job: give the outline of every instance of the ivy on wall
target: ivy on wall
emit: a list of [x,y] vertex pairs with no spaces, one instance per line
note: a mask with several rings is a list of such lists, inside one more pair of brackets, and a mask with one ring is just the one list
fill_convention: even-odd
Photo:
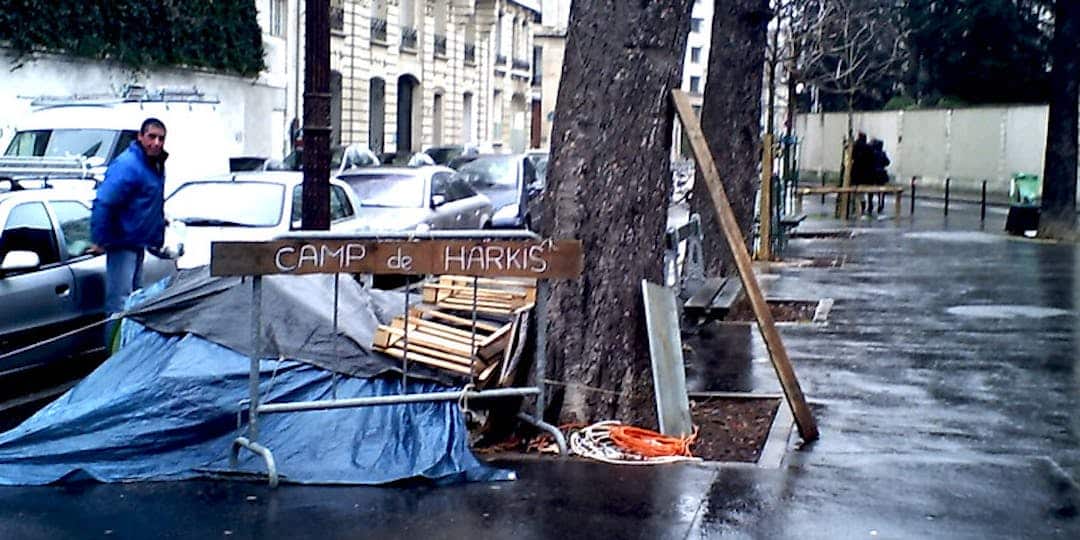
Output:
[[204,68],[244,76],[254,76],[264,69],[261,30],[256,21],[255,0],[6,0],[0,12],[0,42],[14,49],[22,56],[32,52],[45,51],[88,58],[113,60],[136,69],[164,66]]

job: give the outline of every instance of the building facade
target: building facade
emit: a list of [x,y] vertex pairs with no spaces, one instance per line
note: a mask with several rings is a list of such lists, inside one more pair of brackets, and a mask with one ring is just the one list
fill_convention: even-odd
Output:
[[[412,153],[431,146],[469,143],[504,151],[519,151],[534,145],[533,102],[539,103],[539,87],[534,88],[534,32],[540,17],[539,1],[523,0],[330,0],[331,50],[332,139],[336,143],[365,145],[377,153]],[[302,123],[304,6],[300,0],[257,0],[264,31],[270,73],[285,72],[287,94],[281,113],[286,153]]]

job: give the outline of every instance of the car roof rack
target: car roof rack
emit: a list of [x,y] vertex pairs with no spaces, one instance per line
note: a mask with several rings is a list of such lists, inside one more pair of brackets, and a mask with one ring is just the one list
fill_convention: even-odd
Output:
[[19,181],[32,179],[45,181],[45,187],[49,187],[48,180],[70,179],[87,180],[93,180],[96,186],[100,180],[94,173],[87,159],[81,156],[61,157],[26,156],[0,156],[0,178]]
[[25,99],[31,99],[31,107],[54,107],[76,105],[97,105],[104,106],[125,103],[200,103],[219,104],[220,100],[216,97],[207,95],[194,86],[190,87],[160,87],[156,89],[149,89],[141,85],[126,85],[119,94],[75,94],[60,96],[19,96]]

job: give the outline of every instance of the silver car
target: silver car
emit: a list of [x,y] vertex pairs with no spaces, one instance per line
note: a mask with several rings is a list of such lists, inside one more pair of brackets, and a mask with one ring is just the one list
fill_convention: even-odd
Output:
[[[54,181],[54,187],[30,188],[10,180],[0,180],[0,270],[0,355],[52,338],[104,318],[105,256],[86,253],[90,245],[90,216],[94,193],[92,188],[61,186],[71,181]],[[66,358],[104,350],[104,330],[98,326],[16,355],[0,359],[0,378]],[[147,254],[144,261],[143,285],[150,284],[176,272],[175,262]]]
[[359,200],[361,207],[359,213],[364,230],[411,231],[423,232],[434,229],[478,229],[490,227],[493,212],[490,200],[478,193],[467,183],[455,177],[453,169],[440,166],[426,166],[417,168],[389,167],[353,169],[342,172],[338,178],[350,186]]
[[[185,269],[210,264],[211,241],[249,241],[268,240],[298,228],[301,223],[303,173],[288,171],[266,171],[234,174],[226,177],[187,182],[177,189],[165,202],[165,214],[171,220],[185,224],[183,235],[184,254],[179,260],[179,267]],[[349,187],[337,180],[330,180],[330,214],[332,231],[349,232],[357,230],[362,226],[358,216],[359,203]]]

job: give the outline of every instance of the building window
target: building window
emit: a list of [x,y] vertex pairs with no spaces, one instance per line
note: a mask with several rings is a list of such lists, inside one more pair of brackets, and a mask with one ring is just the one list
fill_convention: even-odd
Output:
[[285,36],[287,16],[286,10],[287,0],[270,0],[270,25],[269,32],[272,36],[279,37]]
[[437,2],[434,8],[434,34],[433,38],[434,48],[434,55],[445,58],[447,55],[447,21],[448,17],[447,2]]
[[695,33],[700,33],[703,21],[703,18],[692,18],[691,23],[691,31]]
[[371,23],[371,41],[382,44],[386,44],[387,40],[387,16],[388,16],[386,0],[375,0],[372,2]]
[[496,89],[493,94],[492,133],[493,138],[500,141],[502,138],[502,117],[503,113],[502,98],[502,92]]
[[344,0],[330,0],[329,15],[329,22],[331,30],[344,31]]
[[701,57],[702,47],[691,47],[691,62],[695,64],[701,63]]
[[701,76],[690,76],[690,86],[689,91],[696,94],[701,92]]

